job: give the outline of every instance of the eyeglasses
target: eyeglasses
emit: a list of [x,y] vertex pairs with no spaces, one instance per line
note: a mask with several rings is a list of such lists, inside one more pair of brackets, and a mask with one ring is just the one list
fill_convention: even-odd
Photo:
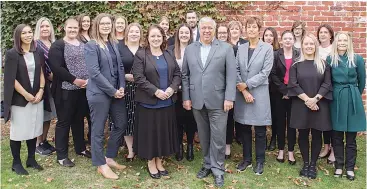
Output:
[[227,35],[229,33],[225,32],[218,32],[218,35]]
[[107,26],[109,26],[113,24],[110,22],[102,22],[98,25]]

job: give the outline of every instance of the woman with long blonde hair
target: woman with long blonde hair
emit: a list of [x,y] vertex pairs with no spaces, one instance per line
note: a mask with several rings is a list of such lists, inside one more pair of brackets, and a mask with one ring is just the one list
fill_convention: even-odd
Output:
[[[360,55],[354,53],[352,39],[351,35],[346,32],[338,32],[332,45],[330,56],[327,57],[326,61],[331,67],[331,75],[333,87],[333,95],[334,99],[330,105],[331,113],[331,119],[333,131],[333,147],[336,159],[334,177],[342,177],[343,169],[345,165],[347,179],[352,180],[355,178],[354,171],[355,163],[356,165],[357,147],[356,138],[357,132],[366,131],[366,119],[362,99],[362,95],[366,82],[366,76],[365,63],[363,59]],[[346,139],[346,144],[344,148],[344,134]],[[344,151],[346,152],[344,157]]]
[[[313,179],[317,178],[316,163],[322,147],[322,131],[327,131],[331,130],[331,124],[329,108],[330,101],[332,100],[332,90],[330,74],[330,67],[319,57],[318,48],[319,45],[316,37],[312,34],[309,33],[304,35],[301,41],[301,57],[299,61],[291,66],[289,73],[288,92],[288,97],[291,97],[292,101],[290,128],[298,129],[299,133],[298,142],[304,164],[299,176],[304,176]],[[311,158],[310,160],[309,145],[309,136],[310,130],[312,135],[311,150]]]

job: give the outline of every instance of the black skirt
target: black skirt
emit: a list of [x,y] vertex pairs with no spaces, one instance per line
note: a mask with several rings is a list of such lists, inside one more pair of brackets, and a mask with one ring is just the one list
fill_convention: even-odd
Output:
[[178,152],[178,142],[177,127],[175,109],[174,105],[167,107],[155,109],[146,108],[137,103],[137,107],[135,115],[135,124],[134,133],[133,150],[136,155],[140,158],[150,160],[153,158],[158,157],[169,156],[174,153]]

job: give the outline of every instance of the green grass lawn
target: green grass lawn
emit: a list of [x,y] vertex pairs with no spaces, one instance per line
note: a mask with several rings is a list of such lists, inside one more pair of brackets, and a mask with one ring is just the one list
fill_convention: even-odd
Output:
[[[11,156],[8,136],[3,136],[1,142],[1,188],[35,188],[39,189],[70,188],[166,188],[174,189],[179,188],[214,188],[213,178],[209,177],[203,180],[196,179],[196,173],[201,167],[202,157],[198,147],[195,152],[195,159],[192,163],[185,160],[178,162],[172,157],[166,159],[165,166],[170,173],[169,177],[156,180],[150,178],[146,170],[146,162],[138,159],[133,162],[129,163],[124,162],[123,154],[127,154],[125,150],[121,150],[117,159],[118,162],[128,166],[126,170],[118,172],[120,178],[114,181],[105,179],[97,173],[96,168],[91,165],[91,160],[83,157],[76,156],[72,145],[69,150],[70,159],[74,159],[76,166],[72,168],[61,167],[56,162],[56,154],[46,157],[35,156],[39,163],[43,166],[45,170],[40,172],[26,167],[30,174],[29,176],[19,176],[11,171],[12,158]],[[321,189],[332,189],[341,188],[359,189],[366,188],[366,135],[358,137],[357,141],[358,145],[358,155],[355,181],[350,181],[343,177],[342,179],[333,177],[334,168],[330,165],[326,165],[326,159],[318,160],[318,179],[312,180],[298,177],[302,164],[300,153],[296,146],[296,165],[292,166],[287,163],[281,164],[276,161],[276,151],[272,152],[267,152],[264,173],[262,176],[256,176],[251,168],[241,173],[236,173],[235,168],[236,164],[240,161],[242,148],[238,145],[234,143],[232,150],[232,158],[226,161],[226,166],[228,171],[225,175],[225,188],[296,188],[307,187]],[[27,151],[25,141],[22,144],[22,160],[24,167],[25,165]]]

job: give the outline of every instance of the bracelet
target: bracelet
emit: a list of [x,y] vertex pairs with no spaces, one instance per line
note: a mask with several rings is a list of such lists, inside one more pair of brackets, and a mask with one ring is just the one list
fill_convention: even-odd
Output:
[[41,89],[44,90],[44,87],[40,87],[40,91]]

